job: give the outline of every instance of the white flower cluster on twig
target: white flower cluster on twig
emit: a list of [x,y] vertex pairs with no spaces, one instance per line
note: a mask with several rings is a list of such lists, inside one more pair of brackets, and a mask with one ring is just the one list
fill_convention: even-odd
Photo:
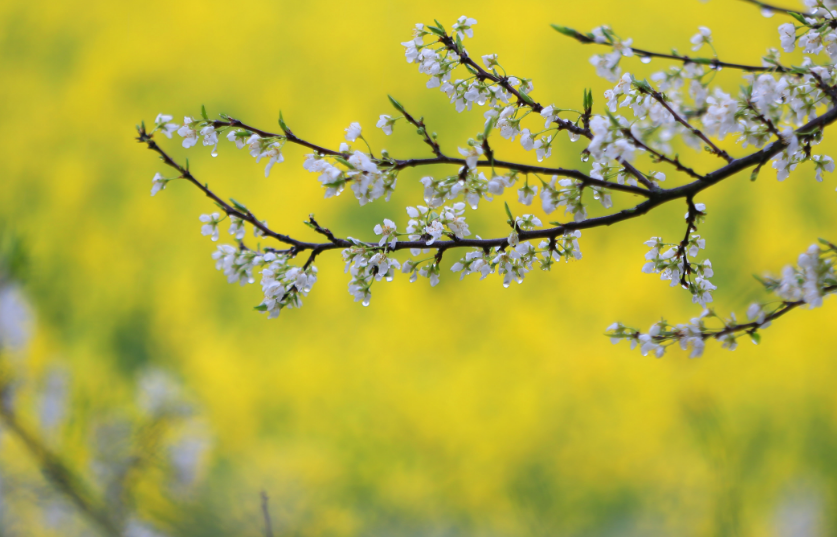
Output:
[[[348,125],[336,150],[296,136],[279,114],[280,133],[270,133],[226,115],[211,120],[203,108],[199,117],[186,116],[182,124],[172,123],[172,115],[159,114],[152,131],[139,126],[139,138],[179,174],[174,178],[157,173],[152,180],[152,196],[162,190],[175,178],[190,181],[214,201],[221,211],[201,216],[202,233],[218,241],[220,223],[229,217],[230,233],[239,244],[221,246],[214,256],[230,282],[254,283],[254,273],[261,271],[265,299],[258,308],[275,317],[284,307],[299,307],[316,279],[315,257],[328,250],[341,249],[351,278],[349,290],[356,300],[369,305],[373,283],[392,279],[399,270],[415,281],[421,275],[434,286],[440,281],[444,253],[462,247],[469,251],[450,267],[461,274],[499,275],[506,286],[525,277],[536,265],[548,270],[555,260],[581,259],[578,241],[582,230],[611,225],[643,215],[668,201],[685,200],[687,206],[685,238],[673,244],[652,237],[643,270],[689,290],[694,302],[704,307],[713,300],[712,263],[694,259],[706,244],[697,227],[706,216],[704,204],[694,201],[701,192],[746,169],[754,180],[767,162],[777,171],[778,181],[786,180],[801,164],[810,163],[818,181],[835,168],[832,157],[815,152],[827,126],[837,120],[835,73],[837,34],[831,1],[805,0],[806,12],[759,7],[792,18],[779,26],[777,40],[780,49],[769,49],[757,64],[734,64],[718,58],[711,29],[701,26],[689,42],[693,56],[642,49],[607,25],[585,33],[553,24],[556,31],[577,41],[610,50],[590,58],[597,73],[613,83],[596,114],[592,91],[585,90],[580,106],[564,108],[535,99],[533,80],[520,74],[512,74],[496,52],[472,56],[464,43],[473,36],[477,20],[463,15],[447,30],[440,23],[415,25],[411,39],[402,43],[406,60],[427,77],[427,88],[439,88],[458,112],[484,107],[482,128],[450,154],[445,151],[422,117],[413,116],[397,99],[389,98],[397,113],[380,115],[376,125],[389,137],[401,121],[411,126],[433,154],[422,158],[396,158],[383,148],[375,154],[359,121]],[[201,140],[216,156],[219,136],[224,135],[240,149],[247,148],[256,161],[267,159],[265,174],[284,160],[283,151],[290,143],[309,150],[301,166],[317,176],[327,198],[338,196],[348,187],[360,205],[391,197],[402,169],[435,165],[452,167],[449,173],[421,177],[424,204],[406,208],[409,219],[403,224],[389,218],[374,227],[375,239],[367,241],[338,237],[311,218],[307,225],[325,239],[321,242],[303,240],[272,230],[241,203],[224,201],[160,148],[153,136],[158,132],[169,138],[178,133],[187,148]],[[506,203],[510,235],[487,239],[472,234],[465,212],[503,197],[507,188],[516,188],[518,204],[530,206],[537,196],[546,215],[562,207],[569,221],[544,224],[534,215],[515,216]],[[585,140],[579,169],[548,164],[564,130],[571,141]],[[690,166],[674,150],[675,140],[718,157],[717,166],[706,172]],[[531,163],[503,161],[494,146],[501,141],[518,143],[534,155]],[[669,64],[643,81],[622,69],[628,61],[664,60]],[[743,71],[742,88],[734,92],[712,83],[720,69]],[[257,237],[265,237],[284,245],[278,249],[250,249],[244,242],[248,225]],[[669,326],[660,324],[642,348],[658,352]],[[615,195],[640,197],[641,201],[631,209],[613,210]],[[782,62],[782,53],[800,49],[806,57],[797,67]],[[590,198],[603,208],[605,215],[590,218]],[[735,158],[727,151],[736,144],[749,151]],[[674,178],[686,181],[664,189],[661,184]],[[410,250],[411,259],[395,259],[400,250]],[[292,262],[305,251],[308,259],[298,266]]]

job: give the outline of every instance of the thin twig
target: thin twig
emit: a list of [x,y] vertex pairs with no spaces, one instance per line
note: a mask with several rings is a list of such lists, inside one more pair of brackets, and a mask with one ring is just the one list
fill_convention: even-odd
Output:
[[674,118],[678,122],[688,129],[696,136],[706,143],[710,148],[712,153],[722,158],[728,162],[734,160],[727,152],[717,147],[700,129],[696,128],[674,111],[666,101],[663,95],[658,91],[651,89],[652,90],[648,93],[667,110]]
[[766,3],[756,0],[741,0],[747,3],[753,4],[764,9],[768,9],[772,11],[787,14],[795,14],[810,17],[811,14],[804,12],[799,11],[781,7]]
[[627,128],[622,130],[623,134],[627,137],[638,147],[648,152],[658,161],[665,162],[673,166],[680,171],[698,180],[703,180],[705,177],[699,174],[691,168],[684,165],[679,161],[679,157],[670,158],[645,144],[634,135],[629,128]]
[[[730,325],[718,332],[709,332],[702,334],[701,338],[705,339],[712,337],[719,339],[724,336],[737,332],[746,332],[751,334],[763,325],[776,319],[784,315],[790,311],[806,304],[805,300],[800,300],[796,301],[786,301],[782,303],[782,307],[770,315],[765,316],[764,321],[760,322],[755,321],[748,323]],[[832,285],[823,288],[824,296],[837,291],[837,285]]]
[[86,486],[69,468],[58,455],[49,450],[41,440],[27,430],[18,420],[15,414],[5,405],[0,404],[0,418],[8,430],[18,437],[37,463],[45,476],[79,511],[107,535],[114,537],[122,537],[122,532],[119,522],[110,515],[105,507],[93,499],[93,495]]
[[273,537],[273,533],[271,519],[269,511],[269,499],[267,493],[263,490],[261,493],[261,505],[265,528],[265,537]]

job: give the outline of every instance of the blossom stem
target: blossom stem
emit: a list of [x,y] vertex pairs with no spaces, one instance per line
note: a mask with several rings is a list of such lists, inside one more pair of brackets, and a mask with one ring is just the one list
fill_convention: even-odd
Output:
[[[765,316],[764,321],[760,322],[755,321],[747,323],[730,325],[722,330],[715,332],[704,332],[701,336],[704,340],[713,337],[717,339],[727,335],[739,332],[753,333],[763,325],[776,319],[784,315],[790,311],[798,307],[806,304],[806,300],[799,300],[797,301],[785,301],[780,308],[769,315]],[[822,288],[824,295],[837,292],[837,285],[833,285]]]
[[795,14],[805,16],[810,16],[810,14],[803,12],[781,7],[766,3],[756,0],[741,0],[747,3],[753,4],[761,8],[776,12],[787,14]]
[[[479,64],[472,60],[466,51],[460,48],[450,36],[444,35],[438,39],[445,47],[454,52],[460,57],[460,63],[467,65],[477,73],[476,77],[482,80],[491,80],[499,85],[518,99],[518,106],[527,106],[535,112],[540,112],[544,107],[527,95],[525,97],[509,83],[508,77],[498,77],[482,68]],[[561,118],[555,117],[553,121],[563,130],[567,130],[573,133],[592,139],[593,135],[589,128],[579,127],[570,121]]]
[[707,144],[710,148],[712,153],[722,158],[730,163],[733,159],[727,152],[722,150],[715,145],[700,129],[696,128],[674,111],[666,101],[663,95],[658,91],[652,89],[649,94],[658,102],[673,116],[676,121],[680,123]]

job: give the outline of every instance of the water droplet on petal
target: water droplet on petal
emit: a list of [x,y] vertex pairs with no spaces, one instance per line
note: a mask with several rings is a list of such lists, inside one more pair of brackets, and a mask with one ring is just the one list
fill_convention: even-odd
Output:
[[212,157],[217,157],[218,155],[218,154],[217,150],[214,150],[214,148],[211,154]]
[[368,299],[364,299],[362,303],[362,304],[364,307],[368,307],[370,304],[370,300]]
[[641,63],[646,64],[650,63],[652,60],[651,56],[642,56],[640,59]]
[[504,280],[503,287],[505,288],[509,288],[510,284],[509,282],[505,282]]
[[581,161],[583,162],[587,162],[589,159],[589,153],[584,152],[584,153],[581,154]]
[[769,8],[765,7],[761,9],[761,13],[765,18],[769,18],[773,16],[774,15],[774,11]]

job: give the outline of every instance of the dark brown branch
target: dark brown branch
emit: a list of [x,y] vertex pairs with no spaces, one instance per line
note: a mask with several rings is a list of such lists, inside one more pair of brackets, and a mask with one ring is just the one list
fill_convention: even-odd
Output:
[[811,14],[786,8],[781,7],[766,3],[756,0],[741,0],[747,3],[753,4],[764,9],[768,9],[772,11],[787,14],[795,14],[804,16],[808,17],[812,16]]
[[[767,161],[785,148],[784,142],[778,140],[747,156],[735,160],[723,167],[683,186],[649,192],[647,200],[631,208],[608,215],[576,222],[571,222],[552,228],[519,232],[519,240],[551,239],[570,231],[608,226],[643,215],[655,208],[672,200],[693,197],[700,192],[742,171]],[[179,171],[186,178],[217,203],[229,214],[241,218],[257,227],[267,235],[292,246],[289,253],[293,255],[305,250],[315,250],[317,254],[327,250],[355,246],[354,242],[337,238],[331,243],[312,243],[300,241],[270,230],[250,213],[245,214],[231,207],[194,178],[189,172],[171,159],[141,127],[137,140],[159,154],[165,163]],[[507,245],[507,237],[491,239],[463,239],[435,242],[428,247],[439,250],[463,247],[488,249]],[[834,123],[837,118],[837,106],[799,128],[796,132],[810,132]],[[428,248],[424,240],[397,242],[394,250],[418,248]],[[377,243],[364,243],[368,248],[378,248]],[[613,188],[616,184],[607,182],[608,188]]]
[[690,236],[693,231],[697,231],[696,221],[700,213],[697,209],[695,205],[692,197],[686,197],[687,206],[688,206],[686,231],[683,239],[678,246],[678,249],[675,255],[676,258],[682,259],[683,263],[683,271],[680,279],[680,283],[683,288],[689,289],[689,281],[688,277],[691,273],[691,266],[687,254],[687,248]]
[[[684,55],[663,53],[651,51],[634,47],[625,47],[630,49],[636,56],[643,57],[668,59],[681,62],[685,64],[691,63],[705,65],[715,69],[727,68],[741,70],[747,72],[767,72],[771,71],[782,72],[790,71],[789,68],[779,65],[769,66],[771,67],[747,65],[727,62],[722,61],[717,58],[695,58]],[[599,42],[577,31],[567,28],[562,28],[561,34],[574,38],[581,44],[595,44],[599,45],[612,46],[611,42]]]
[[[664,96],[658,91],[652,89],[648,93],[668,111],[674,118],[678,122],[691,131],[694,135],[698,137],[708,145],[712,153],[722,158],[728,162],[734,160],[727,152],[722,150],[715,145],[700,129],[696,128],[674,111],[666,101]],[[646,92],[641,89],[640,91]]]
[[[496,76],[484,69],[470,57],[466,51],[460,48],[449,35],[440,36],[439,41],[448,49],[456,53],[460,59],[460,63],[468,66],[475,72],[478,79],[483,80],[489,80],[498,84],[507,91],[516,97],[518,106],[526,106],[539,113],[543,110],[544,106],[533,100],[530,96],[521,94],[518,90],[513,87],[509,81],[509,77],[505,77]],[[587,127],[580,127],[567,120],[555,117],[554,121],[559,127],[560,130],[566,130],[590,139],[592,138],[592,132]]]
[[434,154],[438,157],[444,157],[437,141],[431,137],[424,122],[423,117],[417,120],[402,107],[401,106],[401,111],[407,121],[416,127],[423,138],[424,142],[430,146]]
[[637,168],[627,161],[621,158],[616,160],[642,184],[651,191],[660,190],[659,186],[650,180],[641,172]]
[[[644,189],[602,181],[592,178],[580,171],[571,169],[546,167],[522,164],[499,160],[484,160],[477,163],[477,167],[495,167],[513,170],[525,173],[534,173],[575,178],[584,181],[589,184],[648,197],[648,192]],[[310,148],[323,155],[346,157],[346,154],[323,147],[304,140],[294,135],[288,130],[284,135],[261,130],[232,118],[225,120],[215,120],[210,123],[216,128],[227,126],[245,129],[264,138],[271,137],[286,138],[288,142]],[[390,166],[397,170],[412,167],[439,164],[451,164],[461,166],[467,165],[465,159],[445,156],[440,151],[436,157],[404,160],[392,159],[387,160],[374,158],[370,160],[383,167]],[[174,166],[182,175],[185,171],[175,164]],[[642,183],[650,188],[654,186],[647,181]],[[160,153],[159,147],[155,145],[154,150]],[[145,135],[150,141],[152,135]],[[228,213],[240,217],[240,214]],[[223,204],[219,199],[214,201]],[[164,158],[167,164],[172,165]]]
[[673,166],[678,170],[698,180],[702,180],[704,177],[696,172],[691,168],[684,165],[679,161],[679,156],[672,159],[653,149],[634,136],[630,129],[627,128],[622,130],[622,133],[631,140],[634,145],[650,153],[655,160],[659,162],[665,162]]
[[[724,336],[738,332],[745,332],[752,334],[763,325],[776,319],[784,315],[790,311],[807,303],[803,299],[796,301],[785,301],[780,308],[771,314],[766,316],[763,322],[754,322],[731,325],[717,332],[709,332],[702,334],[702,339],[707,339],[711,337],[718,339]],[[822,288],[826,295],[837,292],[837,285],[833,285]]]

